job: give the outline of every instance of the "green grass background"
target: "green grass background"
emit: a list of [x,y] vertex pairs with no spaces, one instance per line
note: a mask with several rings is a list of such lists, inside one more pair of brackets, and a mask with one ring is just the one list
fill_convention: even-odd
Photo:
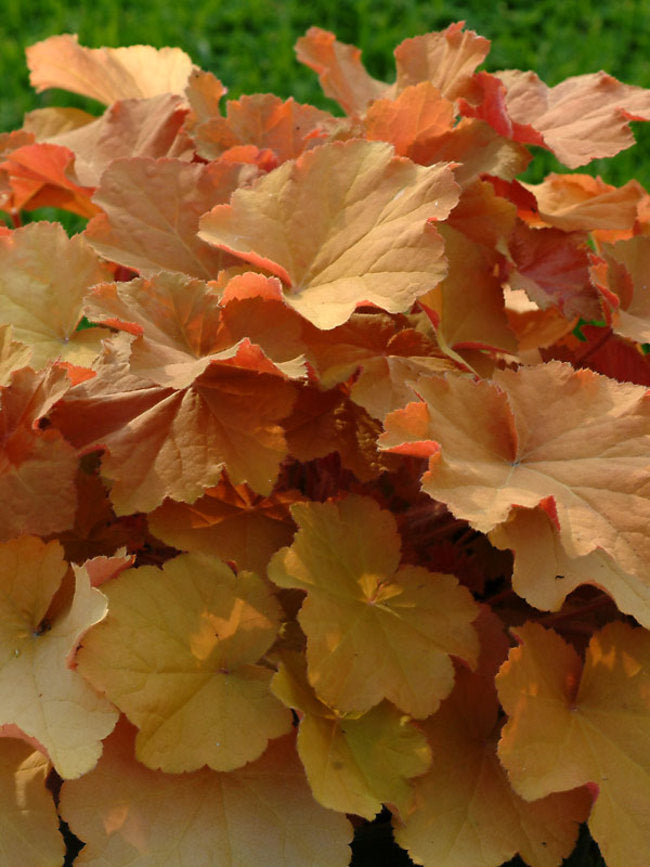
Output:
[[[360,46],[367,69],[376,77],[389,81],[394,79],[393,49],[403,38],[444,28],[453,21],[465,20],[468,26],[493,41],[485,66],[489,71],[504,68],[533,69],[551,86],[569,76],[603,69],[626,83],[650,88],[650,0],[460,0],[454,3],[443,0],[353,0],[339,3],[326,0],[189,0],[184,5],[167,0],[2,0],[0,7],[0,131],[19,127],[24,112],[47,105],[90,105],[66,94],[53,92],[37,95],[30,89],[24,55],[25,47],[50,35],[66,32],[78,33],[81,44],[93,47],[147,43],[155,46],[176,45],[187,51],[198,65],[215,73],[229,89],[229,98],[252,92],[271,92],[332,110],[332,105],[322,96],[315,73],[295,61],[293,45],[309,26],[316,25],[334,31],[340,40]],[[613,159],[597,161],[586,169],[613,183],[623,183],[633,177],[650,187],[650,128],[637,122],[635,129],[639,145]],[[565,170],[547,157],[536,160],[527,176],[538,181],[548,170]]]

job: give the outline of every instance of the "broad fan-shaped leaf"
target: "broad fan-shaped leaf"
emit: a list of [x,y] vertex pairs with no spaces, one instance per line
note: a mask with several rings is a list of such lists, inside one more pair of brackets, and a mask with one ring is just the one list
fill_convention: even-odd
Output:
[[179,159],[134,157],[114,160],[105,171],[94,199],[104,212],[93,219],[85,231],[85,238],[100,254],[108,259],[149,274],[162,270],[177,271],[203,279],[215,279],[220,271],[237,260],[213,248],[197,237],[200,216],[218,203],[226,201],[234,189],[255,171],[246,165],[217,163],[209,164],[190,163]]
[[298,617],[307,638],[308,679],[321,700],[342,713],[365,712],[385,698],[416,718],[432,714],[452,688],[454,676],[450,653],[474,663],[477,651],[477,636],[471,624],[478,612],[469,593],[452,577],[413,566],[399,567],[400,546],[394,517],[367,497],[351,496],[339,502],[297,504],[290,510],[300,528],[291,547],[278,552],[269,563],[268,575],[278,586],[305,589],[308,594]]
[[422,724],[433,749],[433,765],[425,775],[415,780],[416,798],[411,812],[395,829],[396,841],[420,863],[446,867],[498,867],[519,852],[527,863],[539,867],[555,867],[574,849],[579,823],[587,819],[592,799],[586,788],[550,794],[540,800],[526,801],[513,790],[495,751],[500,724],[494,678],[497,668],[506,655],[508,643],[498,618],[484,608],[476,623],[481,639],[481,653],[476,673],[459,668],[454,689],[436,714]]
[[193,69],[191,58],[180,49],[166,47],[159,50],[151,46],[140,45],[127,47],[90,49],[79,45],[77,35],[63,34],[50,37],[27,48],[26,53],[31,85],[39,92],[51,88],[59,88],[93,98],[108,105],[121,99],[150,97],[165,93],[182,93]]
[[319,701],[307,680],[304,656],[295,653],[282,655],[282,663],[272,682],[273,692],[288,706],[301,712],[297,745],[314,797],[325,807],[371,819],[381,810],[382,804],[390,804],[406,815],[413,793],[409,779],[423,773],[429,766],[431,757],[425,736],[402,714],[386,701],[362,715],[343,716]]
[[616,621],[592,636],[583,665],[575,650],[554,632],[530,623],[517,627],[516,634],[521,646],[512,650],[497,677],[498,696],[509,718],[502,732],[498,753],[516,790],[529,800],[589,783],[597,795],[588,824],[608,867],[644,867],[650,847],[650,827],[647,820],[650,792],[650,637],[646,631]]
[[[87,450],[102,446],[109,449],[102,462],[102,473],[112,482],[111,497],[118,514],[153,510],[167,497],[191,503],[218,482],[224,467],[235,484],[246,482],[258,493],[269,494],[288,448],[279,422],[289,414],[295,399],[294,388],[255,346],[242,345],[233,360],[216,361],[188,387],[179,390],[158,385],[129,372],[129,341],[113,341],[94,379],[76,386],[50,416],[74,444]],[[85,424],[78,425],[81,413]]]
[[166,867],[217,864],[231,867],[266,863],[286,867],[345,867],[349,863],[352,829],[346,818],[322,807],[313,800],[291,736],[274,741],[260,759],[233,772],[218,773],[205,769],[189,774],[171,775],[148,769],[133,759],[133,728],[121,720],[114,734],[106,741],[104,754],[95,770],[81,779],[63,784],[60,811],[73,832],[87,844],[74,861],[80,865],[123,867]]
[[[14,725],[28,737],[36,740],[47,753],[58,773],[65,778],[73,778],[85,773],[94,766],[101,752],[101,740],[113,729],[118,715],[104,698],[99,696],[70,665],[70,660],[84,632],[104,618],[107,608],[105,596],[92,587],[84,570],[77,567],[75,581],[66,580],[68,565],[63,559],[61,546],[55,542],[45,543],[33,536],[24,536],[0,546],[0,583],[2,587],[0,606],[0,725]],[[51,606],[56,593],[69,593],[68,605],[61,607]]]
[[530,126],[536,134],[522,137],[518,140],[540,144],[536,135],[541,134],[545,144],[563,164],[573,169],[585,164],[596,158],[611,157],[634,144],[634,137],[629,126],[629,120],[650,120],[650,90],[621,83],[604,72],[574,76],[549,89],[533,71],[506,70],[498,74],[506,89],[506,103],[508,115],[518,124]]
[[32,348],[31,364],[36,370],[44,367],[48,361],[61,360],[88,367],[101,351],[101,339],[108,335],[108,330],[100,328],[76,329],[82,317],[83,301],[91,286],[109,278],[111,274],[81,234],[69,239],[60,223],[37,222],[0,237],[0,323],[12,324],[14,337]]
[[63,863],[65,848],[63,839],[59,832],[59,822],[52,795],[46,789],[45,780],[51,766],[45,756],[22,741],[4,737],[0,741],[0,857],[3,867],[47,867]]
[[576,371],[568,364],[552,363],[495,372],[492,382],[475,382],[459,374],[419,380],[417,389],[424,401],[388,415],[380,445],[399,452],[430,456],[428,472],[423,476],[422,487],[429,495],[446,503],[454,513],[484,533],[507,519],[513,506],[534,507],[547,497],[555,498],[561,541],[569,557],[579,557],[600,548],[612,556],[620,568],[644,580],[650,563],[650,487],[646,471],[650,441],[650,402],[644,387],[616,382],[587,370]]
[[217,770],[229,771],[261,756],[269,739],[283,735],[290,727],[290,714],[269,691],[271,671],[257,663],[275,639],[279,624],[279,607],[267,584],[252,573],[241,572],[237,577],[221,560],[200,555],[181,555],[164,564],[162,571],[151,566],[128,570],[103,586],[109,601],[109,619],[87,635],[77,657],[79,671],[99,690],[104,693],[139,729],[136,745],[137,758],[151,768],[177,773],[197,769],[205,765]]
[[345,322],[358,304],[372,303],[392,313],[408,310],[416,297],[435,285],[446,273],[442,244],[433,224],[446,218],[458,199],[458,190],[450,166],[440,165],[425,168],[393,155],[393,148],[386,143],[355,140],[344,143],[337,142],[321,146],[259,178],[250,189],[235,190],[228,205],[218,205],[201,219],[198,237],[278,276],[285,283],[286,301],[318,328],[329,329]]

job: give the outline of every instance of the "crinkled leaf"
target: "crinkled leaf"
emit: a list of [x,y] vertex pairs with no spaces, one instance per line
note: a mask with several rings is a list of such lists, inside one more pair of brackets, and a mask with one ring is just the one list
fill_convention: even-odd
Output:
[[111,275],[81,234],[69,239],[60,223],[37,222],[0,237],[0,322],[12,324],[14,337],[32,348],[31,364],[38,370],[49,361],[61,360],[88,367],[101,351],[101,340],[108,335],[107,329],[93,328],[76,331],[82,316],[83,301],[90,288]]
[[641,343],[650,342],[650,293],[648,289],[648,268],[650,264],[650,239],[643,234],[611,245],[605,244],[602,251],[609,266],[609,289],[618,296],[620,307],[615,311],[613,327],[616,333]]
[[109,864],[113,867],[137,867],[188,864],[247,865],[266,863],[294,867],[346,867],[349,862],[352,830],[346,818],[320,806],[312,798],[291,736],[275,741],[258,761],[226,774],[204,769],[190,774],[170,775],[144,767],[133,759],[133,730],[123,720],[106,743],[105,752],[96,769],[79,780],[64,783],[61,795],[61,813],[73,830],[86,844],[74,863],[97,866]]
[[380,445],[405,453],[430,456],[428,472],[423,476],[422,487],[429,495],[446,503],[454,513],[485,533],[507,519],[514,505],[532,508],[549,496],[555,500],[562,544],[570,557],[583,556],[599,548],[611,555],[621,569],[644,580],[650,560],[650,540],[647,529],[650,518],[650,490],[646,471],[650,432],[650,403],[644,387],[616,382],[587,370],[575,371],[569,364],[552,363],[495,372],[492,382],[475,382],[459,374],[419,380],[418,391],[424,401],[388,415]]
[[51,88],[59,88],[93,98],[108,105],[121,99],[150,97],[166,93],[182,93],[193,68],[191,60],[181,49],[168,47],[157,49],[151,46],[141,45],[127,47],[90,49],[79,45],[77,35],[64,34],[51,37],[28,47],[26,51],[27,63],[30,70],[30,83],[38,92]]
[[279,624],[279,607],[266,584],[252,573],[242,572],[237,576],[219,559],[202,555],[181,555],[163,565],[162,571],[151,565],[126,571],[103,586],[109,601],[109,619],[87,634],[77,657],[79,671],[139,728],[136,746],[137,758],[149,767],[173,773],[195,770],[205,765],[217,770],[229,771],[261,756],[269,739],[283,735],[290,727],[290,716],[268,689],[272,672],[257,663],[275,639]]
[[[545,145],[563,163],[572,170],[596,158],[611,157],[634,144],[634,137],[629,126],[629,120],[650,120],[650,90],[621,83],[604,72],[574,76],[549,89],[533,71],[506,70],[498,74],[507,89],[506,102],[508,114],[518,124],[530,126],[535,133],[542,135]],[[523,135],[519,140],[540,144],[536,135]]]
[[[393,149],[385,143],[355,140],[344,143],[330,143],[308,152],[257,180],[250,189],[235,190],[229,205],[218,205],[201,219],[199,237],[261,268],[270,270],[284,281],[287,302],[317,327],[327,329],[345,322],[358,304],[371,303],[391,312],[407,311],[415,299],[443,277],[446,270],[441,241],[432,223],[446,218],[459,196],[451,169],[446,164],[425,168],[393,155]],[[305,223],[311,227],[309,233],[304,232]]]
[[502,732],[498,753],[516,790],[529,800],[589,783],[597,795],[588,825],[606,863],[612,867],[644,867],[650,847],[650,828],[646,817],[650,799],[650,640],[649,632],[615,621],[592,636],[583,665],[575,650],[556,633],[531,622],[515,629],[521,646],[513,649],[496,679],[500,700],[509,718]]
[[477,612],[470,594],[452,577],[413,566],[399,567],[400,546],[394,518],[368,497],[351,496],[339,502],[296,504],[291,509],[299,529],[292,546],[277,553],[269,563],[268,576],[280,586],[304,589],[308,594],[298,617],[307,638],[308,679],[322,701],[341,712],[365,712],[385,698],[416,718],[432,714],[452,688],[454,676],[450,653],[474,663],[477,650],[476,634],[471,624]]
[[178,271],[204,279],[216,278],[219,271],[236,261],[197,237],[200,216],[218,203],[226,201],[232,192],[252,172],[248,167],[237,164],[208,164],[191,163],[178,159],[134,157],[114,160],[105,172],[93,200],[105,211],[93,219],[86,229],[85,235],[90,244],[105,258],[149,274],[162,270]]
[[[62,587],[68,568],[57,542],[45,543],[33,536],[24,536],[0,546],[0,581],[2,585],[0,628],[0,696],[0,724],[14,725],[27,736],[36,740],[47,753],[58,773],[65,778],[77,777],[92,769],[101,753],[101,741],[113,728],[118,716],[106,700],[95,692],[69,663],[84,632],[104,618],[107,608],[105,596],[92,587],[84,570],[76,567],[76,580]],[[57,590],[69,594],[68,604],[49,611]]]

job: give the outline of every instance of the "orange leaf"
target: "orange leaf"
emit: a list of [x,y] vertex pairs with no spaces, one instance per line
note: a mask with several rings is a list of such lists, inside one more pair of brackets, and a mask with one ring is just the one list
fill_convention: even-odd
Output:
[[38,92],[51,88],[59,88],[96,99],[106,104],[111,104],[121,99],[150,97],[165,93],[182,93],[193,69],[191,59],[181,49],[167,47],[160,49],[143,45],[115,48],[90,49],[79,45],[77,35],[63,34],[48,38],[31,46],[26,49],[27,64],[30,70],[30,83]]
[[592,636],[583,665],[574,650],[557,634],[529,622],[515,631],[521,646],[513,650],[496,679],[500,700],[510,718],[503,730],[498,752],[516,790],[528,800],[588,783],[597,795],[588,825],[609,867],[644,867],[650,847],[650,827],[647,820],[647,806],[650,801],[650,637],[647,632],[616,621]]
[[280,610],[267,585],[252,573],[243,572],[236,576],[221,560],[200,555],[181,555],[165,563],[162,570],[149,566],[127,570],[102,586],[109,601],[109,619],[87,635],[77,658],[79,670],[99,690],[103,692],[139,729],[136,745],[137,758],[149,767],[173,773],[195,770],[205,765],[217,770],[231,770],[260,757],[270,739],[282,735],[291,727],[290,715],[270,693],[269,684],[272,672],[257,663],[276,638]]
[[189,774],[169,775],[146,768],[133,759],[133,730],[124,720],[106,742],[104,755],[96,769],[79,780],[64,783],[60,808],[65,820],[86,845],[75,861],[79,864],[110,865],[163,864],[174,856],[180,864],[252,865],[266,863],[286,867],[347,867],[350,855],[351,826],[345,817],[323,808],[313,800],[297,757],[293,739],[289,736],[274,742],[259,760],[235,771],[220,774],[206,769]]
[[66,779],[83,775],[94,766],[101,752],[101,741],[114,727],[117,715],[106,700],[95,693],[69,663],[83,634],[105,616],[107,608],[105,597],[90,585],[88,576],[81,567],[76,568],[76,580],[66,605],[50,608],[57,591],[67,592],[66,586],[62,587],[68,568],[58,542],[44,543],[34,536],[23,536],[16,540],[0,545],[0,581],[2,588],[0,607],[0,652],[2,659],[0,670],[0,725],[15,725],[25,735],[36,740],[47,753],[58,773]]
[[[201,219],[198,237],[277,275],[286,285],[286,301],[315,326],[327,330],[345,322],[358,304],[371,303],[394,313],[408,310],[417,296],[439,281],[446,271],[441,241],[432,224],[446,217],[457,201],[458,191],[450,166],[419,167],[404,158],[395,157],[389,144],[356,140],[322,145],[260,178],[249,188],[234,191],[229,205],[218,205]],[[311,230],[303,232],[306,220]]]
[[305,589],[308,594],[298,617],[307,638],[308,679],[321,700],[342,713],[364,713],[386,698],[414,717],[424,717],[434,712],[453,686],[454,674],[449,654],[459,655],[472,665],[477,653],[476,633],[470,624],[477,614],[471,595],[452,577],[413,566],[399,567],[400,546],[394,517],[369,498],[351,496],[339,502],[295,504],[291,511],[300,528],[291,547],[278,551],[269,564],[268,575],[278,586]]
[[645,581],[650,560],[650,492],[643,481],[647,459],[647,443],[650,432],[650,404],[644,387],[619,383],[585,369],[576,371],[568,364],[552,363],[495,372],[492,382],[477,382],[460,375],[418,380],[418,391],[425,402],[388,415],[379,445],[409,454],[409,442],[420,455],[425,442],[431,455],[428,472],[423,476],[422,487],[429,495],[446,503],[454,514],[471,522],[480,532],[487,532],[507,519],[514,505],[532,508],[548,497],[554,497],[562,543],[569,557],[583,556],[599,548],[611,555],[621,569]]

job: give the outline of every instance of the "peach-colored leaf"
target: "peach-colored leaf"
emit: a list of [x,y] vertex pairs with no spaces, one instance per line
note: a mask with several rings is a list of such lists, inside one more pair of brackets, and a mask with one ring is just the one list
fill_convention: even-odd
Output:
[[[621,83],[604,72],[573,76],[551,88],[542,82],[534,72],[509,70],[498,73],[506,88],[506,103],[508,115],[518,124],[528,125],[538,134],[542,135],[546,145],[562,163],[572,169],[588,163],[595,158],[611,157],[634,144],[634,137],[629,126],[629,120],[650,120],[650,90]],[[524,135],[520,140],[539,144],[535,136],[529,138]]]
[[422,35],[404,40],[395,50],[397,76],[396,89],[402,92],[406,87],[425,81],[430,81],[446,99],[453,100],[472,92],[472,79],[475,69],[486,57],[490,48],[490,41],[470,30],[463,30],[464,22],[460,21],[449,25],[444,31]]
[[603,589],[614,599],[619,610],[633,616],[646,628],[650,628],[650,585],[644,575],[639,577],[626,573],[611,555],[598,548],[583,556],[569,557],[564,549],[554,518],[554,503],[542,501],[541,505],[534,508],[513,507],[508,520],[497,526],[489,535],[491,543],[502,549],[510,549],[514,552],[513,589],[530,604],[541,610],[558,611],[569,594],[583,583],[593,584]]
[[647,631],[615,621],[592,636],[583,665],[575,650],[556,633],[531,622],[515,629],[521,646],[513,649],[496,678],[500,700],[509,718],[502,732],[498,753],[516,790],[527,800],[589,784],[597,795],[588,825],[606,863],[612,867],[644,867],[650,847],[650,827],[646,818],[650,796],[650,638]]
[[79,45],[77,35],[62,34],[50,37],[27,48],[26,53],[31,85],[39,92],[51,88],[59,88],[93,98],[108,105],[121,99],[150,97],[166,93],[182,93],[193,69],[191,58],[180,49],[167,47],[160,49],[144,45],[114,48],[91,49]]
[[467,520],[480,532],[487,532],[507,519],[514,505],[532,508],[549,496],[555,499],[562,543],[570,557],[582,556],[600,548],[611,555],[622,569],[643,579],[650,562],[650,538],[646,530],[650,519],[650,492],[645,474],[650,436],[650,404],[645,387],[616,382],[586,369],[576,371],[568,364],[554,362],[495,372],[492,382],[475,382],[461,374],[419,380],[418,391],[424,401],[388,415],[380,445],[402,452],[430,455],[429,469],[422,479],[423,489],[431,496],[446,503],[454,514]]
[[264,574],[271,554],[290,542],[295,528],[288,507],[299,498],[298,492],[282,491],[263,498],[245,485],[234,485],[225,477],[193,504],[178,503],[168,500],[148,516],[148,523],[152,533],[161,540],[179,549],[216,555],[222,559],[235,561],[239,569],[245,569]]
[[318,73],[321,86],[325,95],[339,103],[347,114],[362,114],[370,102],[383,94],[389,86],[371,77],[361,62],[361,51],[354,46],[339,42],[334,34],[317,27],[310,27],[305,36],[297,40],[295,48],[297,59]]
[[298,617],[307,638],[308,679],[322,701],[343,713],[368,711],[386,697],[402,710],[417,718],[430,715],[452,688],[454,676],[450,653],[474,663],[477,650],[476,635],[471,623],[478,612],[469,593],[452,577],[413,566],[399,566],[400,546],[394,517],[367,497],[351,496],[339,502],[295,504],[290,511],[300,528],[291,547],[282,549],[271,560],[267,574],[278,586],[305,589],[308,594]]
[[77,500],[75,478],[78,462],[77,450],[55,429],[41,429],[39,423],[54,403],[66,393],[71,384],[64,370],[58,366],[36,375],[29,367],[13,372],[10,385],[0,391],[0,540],[7,540],[24,533],[45,535],[70,529],[73,525]]
[[86,239],[105,258],[149,274],[162,270],[178,271],[204,279],[216,278],[219,271],[237,261],[196,237],[200,216],[218,203],[226,201],[232,192],[250,173],[250,168],[236,164],[201,164],[166,158],[133,157],[114,160],[105,172],[93,200],[105,211],[90,222],[85,232]]
[[650,236],[640,235],[611,245],[607,244],[603,245],[603,253],[609,267],[609,289],[617,295],[620,305],[613,314],[613,328],[615,332],[629,339],[643,343],[650,342],[650,293],[648,289],[648,268],[650,264]]
[[59,832],[59,822],[52,795],[46,790],[45,779],[51,767],[47,758],[24,742],[10,738],[0,738],[0,859],[4,867],[47,867],[63,863],[65,852],[64,841]]
[[342,716],[319,700],[307,681],[304,655],[287,653],[282,655],[282,663],[272,682],[273,692],[288,706],[300,711],[297,747],[314,796],[324,807],[373,819],[385,802],[406,813],[414,794],[408,780],[426,771],[432,757],[425,736],[406,717],[385,701],[363,715]]
[[126,721],[120,721],[115,733],[106,741],[105,752],[96,769],[81,779],[64,783],[61,795],[61,812],[73,832],[87,844],[75,860],[78,865],[129,867],[136,865],[252,865],[265,863],[285,867],[345,867],[349,864],[352,829],[346,818],[322,807],[313,800],[290,735],[274,742],[259,760],[227,774],[204,769],[190,774],[172,775],[148,769],[133,759],[133,731]]
[[382,142],[353,141],[327,144],[306,153],[257,180],[250,189],[239,189],[232,195],[230,205],[218,205],[201,219],[199,237],[279,276],[286,285],[286,300],[302,315],[319,328],[328,329],[345,322],[358,304],[372,303],[390,312],[407,311],[415,299],[442,278],[446,271],[441,241],[432,224],[446,218],[457,201],[458,191],[451,169],[446,164],[425,168],[393,155],[393,148]]
[[89,579],[83,568],[75,567],[76,575],[68,604],[49,612],[53,598],[62,588],[68,568],[58,542],[45,543],[31,535],[0,545],[0,581],[2,588],[0,607],[0,697],[0,724],[16,726],[26,736],[39,742],[59,774],[65,778],[73,778],[85,773],[94,766],[101,752],[101,740],[113,729],[118,715],[104,698],[98,695],[69,663],[83,634],[106,615],[106,598],[90,585]]
[[28,346],[21,342],[13,339],[13,326],[10,324],[4,324],[0,326],[0,386],[3,387],[9,385],[12,373],[28,365],[32,354],[32,349]]
[[450,131],[455,123],[455,112],[453,103],[441,95],[439,90],[428,81],[404,89],[395,99],[378,99],[369,107],[364,119],[366,138],[373,140],[387,141],[393,144],[397,155],[412,157],[412,150],[417,147]]
[[137,758],[149,767],[174,773],[195,770],[205,765],[217,770],[231,770],[259,757],[270,739],[284,734],[291,726],[290,716],[268,689],[272,671],[256,663],[274,641],[279,625],[279,607],[267,584],[252,573],[242,572],[237,576],[219,559],[202,555],[181,555],[163,565],[162,571],[152,566],[126,570],[103,587],[109,602],[109,619],[87,634],[77,657],[79,671],[112,701],[139,729],[136,745]]
[[575,844],[579,823],[587,819],[592,799],[585,788],[550,794],[540,800],[526,801],[513,790],[495,752],[499,726],[494,674],[507,652],[507,640],[497,617],[484,608],[476,623],[481,639],[481,653],[476,673],[459,668],[454,689],[436,714],[422,724],[435,756],[431,769],[415,781],[416,799],[410,814],[395,829],[396,840],[420,863],[446,867],[499,867],[519,852],[527,863],[539,867],[555,867],[570,854]]
[[48,361],[60,360],[83,366],[90,366],[101,350],[101,340],[110,334],[105,328],[76,329],[82,317],[82,303],[91,286],[109,278],[110,272],[80,234],[69,239],[62,226],[57,223],[36,222],[0,237],[0,322],[13,325],[13,337],[32,348],[31,365],[36,369],[43,368]]
[[643,199],[644,191],[640,184],[633,180],[618,188],[606,183],[599,177],[595,178],[585,174],[575,174],[569,175],[550,173],[541,184],[522,184],[535,196],[539,215],[534,221],[534,225],[543,224],[567,231],[616,230],[632,230],[637,217],[637,205]]

